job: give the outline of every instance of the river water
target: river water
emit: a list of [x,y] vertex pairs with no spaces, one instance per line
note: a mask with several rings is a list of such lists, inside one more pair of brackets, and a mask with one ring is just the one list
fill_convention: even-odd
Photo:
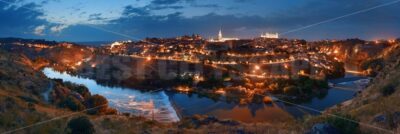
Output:
[[[180,120],[180,118],[197,114],[202,114],[216,117],[222,119],[232,119],[244,122],[268,122],[272,123],[277,121],[282,122],[295,119],[307,114],[319,114],[317,112],[287,104],[280,102],[275,102],[271,104],[255,104],[241,105],[232,103],[228,103],[225,101],[217,101],[194,94],[190,95],[181,93],[176,93],[164,91],[160,91],[151,93],[147,92],[143,92],[133,89],[118,87],[111,87],[100,85],[93,80],[58,72],[50,68],[45,68],[43,71],[47,77],[60,79],[74,83],[85,85],[89,89],[92,94],[98,94],[107,98],[110,106],[121,112],[126,112],[163,122],[175,122]],[[314,98],[308,102],[304,102],[298,105],[300,105],[317,110],[323,110],[352,98],[355,92],[355,91],[342,90],[333,88],[328,90],[327,95],[321,98]]]

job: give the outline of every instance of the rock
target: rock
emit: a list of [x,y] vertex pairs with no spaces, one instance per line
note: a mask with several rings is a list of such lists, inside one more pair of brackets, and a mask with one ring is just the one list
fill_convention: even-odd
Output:
[[219,120],[213,116],[211,116],[207,117],[207,118],[202,121],[207,124],[216,122]]
[[234,132],[237,134],[245,134],[246,133],[244,129],[238,129]]
[[373,120],[373,122],[379,123],[383,123],[387,121],[386,116],[384,115],[380,115],[376,116]]
[[74,91],[72,91],[71,94],[72,96],[81,102],[84,102],[85,101],[83,96],[80,94]]
[[308,134],[340,134],[340,132],[334,127],[329,124],[325,123],[320,123],[313,125],[313,126],[309,132],[306,133]]
[[219,123],[226,126],[235,126],[240,125],[240,123],[236,121],[228,120],[224,121],[220,121]]

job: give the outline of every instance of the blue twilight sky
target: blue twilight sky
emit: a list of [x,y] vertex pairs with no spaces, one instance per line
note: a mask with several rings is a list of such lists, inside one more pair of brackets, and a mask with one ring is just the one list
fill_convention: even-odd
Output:
[[106,41],[131,39],[135,40],[147,37],[173,37],[181,35],[197,33],[206,38],[214,37],[221,26],[225,36],[230,37],[251,38],[259,36],[262,32],[273,32],[282,33],[351,13],[387,3],[393,2],[392,4],[350,16],[283,35],[284,38],[299,38],[311,40],[328,39],[360,38],[369,40],[382,39],[390,39],[400,37],[400,0],[0,0],[0,37],[42,38],[43,39],[63,41]]

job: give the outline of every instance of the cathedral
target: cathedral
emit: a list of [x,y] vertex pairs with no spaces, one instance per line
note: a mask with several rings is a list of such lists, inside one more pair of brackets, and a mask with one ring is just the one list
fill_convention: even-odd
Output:
[[218,35],[219,36],[215,39],[213,39],[213,38],[208,41],[213,42],[224,42],[230,40],[239,40],[239,38],[227,38],[223,37],[222,32],[222,31],[220,28]]

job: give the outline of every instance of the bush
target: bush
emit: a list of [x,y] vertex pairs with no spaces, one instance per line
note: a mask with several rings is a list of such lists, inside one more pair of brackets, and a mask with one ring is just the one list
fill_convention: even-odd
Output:
[[391,84],[384,86],[381,90],[382,95],[387,96],[388,96],[395,92],[395,86]]
[[345,75],[344,63],[340,62],[334,62],[333,65],[333,69],[326,70],[326,76],[328,79],[339,78],[344,77]]
[[284,94],[291,95],[297,95],[299,90],[296,86],[288,86],[283,89],[284,93]]
[[106,98],[100,95],[96,95],[98,94],[94,95],[88,98],[85,102],[86,108],[91,109],[89,108],[93,108],[95,109],[88,110],[88,114],[105,114],[107,112],[108,108],[108,102]]
[[86,99],[87,98],[91,96],[89,89],[86,86],[74,84],[69,82],[64,82],[63,84],[71,90],[76,92],[80,94],[80,95]]
[[336,115],[340,116],[338,117],[334,117],[332,116],[327,118],[327,123],[328,123],[333,126],[341,132],[341,133],[346,134],[353,134],[358,132],[359,124],[355,122],[349,121],[352,120],[356,120],[355,118],[349,115],[337,114]]
[[80,116],[80,117],[75,118],[69,121],[66,129],[66,133],[71,134],[93,134],[95,131],[93,124],[92,124],[88,118],[89,117],[84,116]]
[[214,88],[223,87],[223,80],[212,77],[208,79],[207,79],[204,81],[199,82],[198,85],[200,87],[207,88],[209,89]]
[[66,107],[72,110],[73,111],[77,111],[84,110],[85,108],[85,107],[79,100],[72,96],[68,96],[66,99],[59,103],[61,104],[58,104],[62,107]]
[[366,70],[371,69],[371,70],[368,75],[372,76],[376,76],[378,73],[379,72],[385,67],[385,62],[383,58],[375,58],[377,59],[373,59],[362,62],[360,66],[362,70]]

